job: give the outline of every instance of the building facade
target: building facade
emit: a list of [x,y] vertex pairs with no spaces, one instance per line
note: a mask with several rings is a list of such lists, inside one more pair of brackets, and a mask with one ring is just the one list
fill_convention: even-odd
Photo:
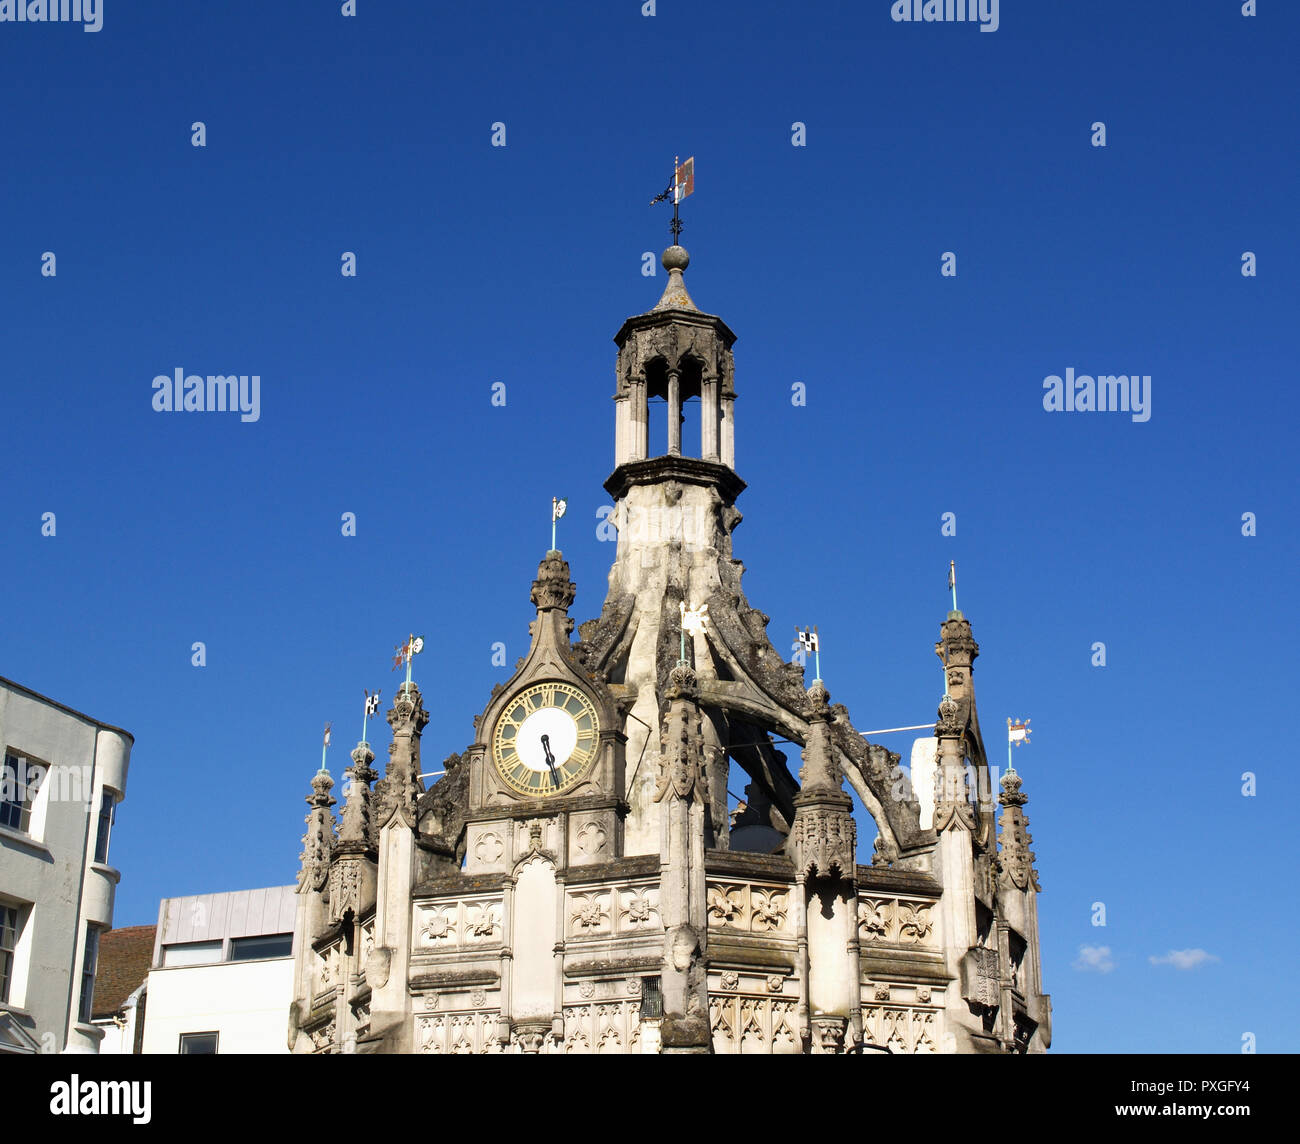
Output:
[[[1009,772],[994,803],[975,704],[973,666],[979,649],[961,612],[948,613],[936,648],[947,673],[932,749],[918,752],[925,798],[914,796],[897,755],[859,735],[820,679],[805,687],[804,667],[783,661],[766,634],[767,616],[746,601],[731,543],[744,484],[735,468],[734,335],[721,319],[698,310],[683,282],[689,255],[675,244],[662,257],[669,279],[659,303],[618,330],[613,473],[604,486],[614,499],[618,545],[602,612],[573,631],[574,586],[561,551],[547,551],[532,585],[531,647],[508,683],[494,687],[465,752],[448,757],[443,777],[426,791],[421,777],[420,738],[429,718],[417,682],[402,684],[387,718],[393,734],[382,779],[369,743],[357,744],[337,825],[331,778],[323,769],[313,780],[299,882],[290,1046],[295,1052],[558,1053],[1042,1052],[1050,1042],[1050,1000],[1041,989],[1036,912],[1037,885],[1019,776]],[[743,811],[731,822],[725,788],[733,762],[750,776]],[[700,399],[698,456],[682,441],[682,403]],[[667,401],[667,441],[650,443],[650,399]],[[857,863],[859,825],[876,834],[870,863]],[[794,775],[777,740],[799,745],[803,764]],[[866,812],[859,824],[846,782]]]
[[150,971],[135,1005],[139,1051],[149,1054],[285,1053],[285,1010],[293,994],[293,937],[297,900],[293,885],[165,899],[161,902]]
[[0,778],[0,1053],[96,1052],[104,1031],[91,1023],[98,937],[112,926],[113,902],[120,874],[108,861],[115,809],[125,796],[132,735],[0,677],[0,739],[5,753]]

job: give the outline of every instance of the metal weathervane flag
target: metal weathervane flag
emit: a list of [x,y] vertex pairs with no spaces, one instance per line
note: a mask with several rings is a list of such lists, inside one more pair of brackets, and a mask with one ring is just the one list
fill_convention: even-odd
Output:
[[381,692],[369,693],[368,689],[364,689],[365,699],[365,715],[370,716],[378,712],[380,705],[380,698]]
[[678,204],[686,197],[693,193],[694,187],[694,156],[675,166],[673,190],[674,194],[673,201]]
[[1008,771],[1014,771],[1014,766],[1012,762],[1012,747],[1030,743],[1030,729],[1028,725],[1031,720],[1027,718],[1014,722],[1009,716],[1007,720],[1008,732]]

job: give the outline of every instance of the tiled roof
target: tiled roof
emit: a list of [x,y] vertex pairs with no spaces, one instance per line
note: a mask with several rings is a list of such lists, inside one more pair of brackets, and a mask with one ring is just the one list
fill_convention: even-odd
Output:
[[92,1018],[110,1017],[117,1013],[131,993],[144,983],[151,966],[155,941],[156,928],[153,924],[115,929],[104,933],[101,937],[96,975]]

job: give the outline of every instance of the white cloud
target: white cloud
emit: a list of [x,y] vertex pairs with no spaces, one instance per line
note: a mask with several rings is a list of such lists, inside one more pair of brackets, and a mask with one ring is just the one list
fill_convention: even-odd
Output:
[[1115,969],[1115,964],[1111,957],[1111,949],[1107,946],[1084,946],[1079,947],[1079,955],[1072,965],[1075,970],[1107,973]]
[[1183,950],[1172,950],[1162,957],[1152,956],[1148,959],[1152,965],[1169,965],[1179,970],[1191,970],[1211,962],[1216,962],[1220,960],[1217,956],[1213,955],[1202,949],[1196,948]]

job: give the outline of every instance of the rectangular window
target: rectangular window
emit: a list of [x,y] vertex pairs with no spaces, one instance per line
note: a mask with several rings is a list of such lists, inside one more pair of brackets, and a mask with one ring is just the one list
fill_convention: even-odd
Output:
[[0,1002],[8,1002],[10,998],[10,990],[14,974],[15,952],[20,932],[20,917],[18,907],[0,903]]
[[169,967],[190,966],[219,963],[222,959],[222,942],[218,940],[171,944],[164,946],[162,966]]
[[6,750],[3,764],[0,768],[0,826],[26,834],[30,826],[31,807],[48,768],[46,764],[22,756],[11,750]]
[[255,936],[233,939],[230,957],[231,961],[287,957],[292,955],[293,934],[288,933],[283,934]]
[[95,861],[101,863],[107,863],[111,831],[115,815],[116,796],[105,788],[102,792],[95,851]]
[[79,1019],[83,1024],[91,1021],[100,930],[98,926],[89,926],[87,930],[83,963],[80,1002]]
[[204,1032],[200,1033],[185,1033],[180,1035],[179,1044],[179,1053],[183,1055],[196,1054],[215,1055],[218,1051],[218,1032]]

